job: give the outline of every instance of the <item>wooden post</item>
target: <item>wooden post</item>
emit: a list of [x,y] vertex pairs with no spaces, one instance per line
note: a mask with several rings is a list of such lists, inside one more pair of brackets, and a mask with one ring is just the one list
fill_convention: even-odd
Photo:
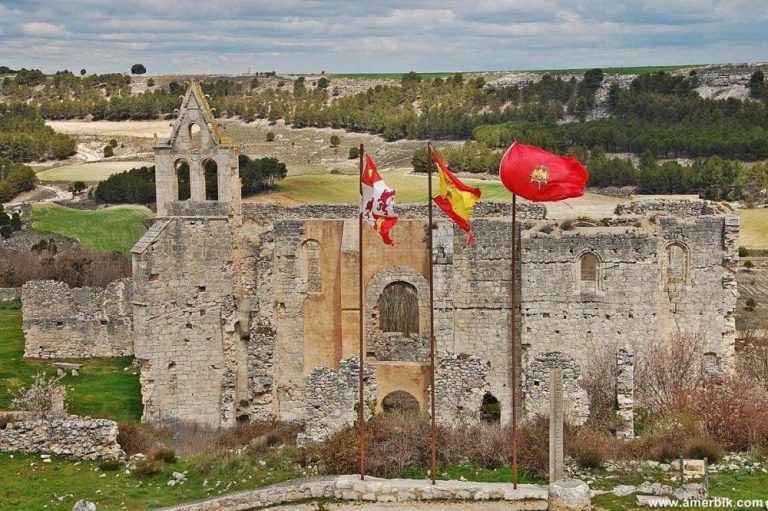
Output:
[[362,182],[364,146],[361,142],[359,149],[359,189],[361,205],[360,209],[358,226],[359,228],[359,259],[358,263],[359,293],[359,402],[358,406],[359,410],[359,455],[360,479],[364,481],[365,467],[365,439],[364,386],[364,325],[363,280],[363,235]]
[[563,389],[562,368],[552,368],[550,372],[549,396],[550,404],[549,429],[549,482],[552,484],[563,478],[564,472],[563,424],[564,420]]

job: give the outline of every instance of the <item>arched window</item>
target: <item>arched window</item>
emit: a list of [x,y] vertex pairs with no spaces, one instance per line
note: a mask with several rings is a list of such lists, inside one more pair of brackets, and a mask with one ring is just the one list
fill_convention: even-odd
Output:
[[419,333],[419,317],[418,296],[416,288],[409,283],[398,281],[386,286],[378,300],[377,306],[379,314],[380,330],[384,332],[399,332],[406,336]]
[[305,290],[309,293],[318,293],[322,292],[321,255],[321,250],[320,245],[316,240],[308,239],[301,244],[299,252],[299,271],[301,280]]
[[489,392],[486,392],[483,397],[480,413],[481,420],[490,423],[500,423],[501,409],[499,400]]
[[218,167],[216,161],[211,159],[203,161],[204,174],[205,182],[206,200],[218,200]]
[[190,149],[194,151],[199,151],[202,145],[201,136],[201,129],[199,125],[195,123],[192,123],[188,126],[189,136]]
[[190,168],[188,162],[182,159],[180,159],[175,162],[174,166],[177,183],[177,189],[178,191],[177,200],[182,201],[190,199],[191,195]]
[[597,282],[598,278],[598,267],[599,259],[594,253],[586,252],[580,258],[580,280],[583,282]]
[[405,391],[399,390],[387,394],[382,401],[382,408],[384,413],[398,412],[401,413],[413,413],[418,414],[420,410],[418,400],[412,395]]
[[686,246],[680,243],[672,243],[666,247],[665,254],[666,285],[684,284],[687,279],[689,264],[689,252]]

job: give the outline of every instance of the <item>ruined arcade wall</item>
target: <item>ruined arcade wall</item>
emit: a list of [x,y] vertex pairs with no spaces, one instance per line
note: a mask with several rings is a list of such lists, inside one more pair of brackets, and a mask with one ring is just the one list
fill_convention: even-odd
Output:
[[133,317],[131,304],[133,287],[131,279],[120,279],[111,283],[104,289],[90,287],[72,288],[62,282],[48,281],[29,281],[21,289],[23,329],[25,340],[25,356],[37,358],[79,358],[123,356],[133,354]]

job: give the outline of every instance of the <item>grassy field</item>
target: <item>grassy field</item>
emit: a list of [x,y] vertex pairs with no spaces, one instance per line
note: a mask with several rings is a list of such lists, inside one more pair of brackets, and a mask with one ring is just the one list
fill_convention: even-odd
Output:
[[[82,415],[110,417],[116,420],[138,420],[141,415],[141,402],[139,377],[123,369],[131,365],[132,357],[121,357],[116,358],[76,360],[84,366],[80,376],[76,377],[67,376],[62,381],[68,388],[69,412]],[[24,347],[20,303],[16,301],[8,303],[0,304],[0,410],[10,408],[10,402],[18,388],[29,384],[36,373],[56,374],[51,360],[23,359]]]
[[[670,72],[685,68],[697,67],[697,65],[672,65],[670,66],[648,66],[626,67],[601,67],[604,73],[609,74],[635,74],[637,75],[655,72]],[[385,79],[400,80],[405,73],[342,73],[330,75],[331,77],[354,79]],[[507,72],[511,73],[518,72],[557,73],[583,73],[590,68],[579,68],[577,69],[559,69],[537,70],[523,70],[491,71],[500,73]],[[432,73],[419,73],[420,76],[431,78],[440,77],[444,78],[455,74],[458,72],[436,72]],[[481,73],[484,71],[471,71],[464,74],[472,74]]]
[[[312,174],[306,175],[289,176],[279,183],[277,195],[286,198],[287,202],[308,203],[356,203],[359,199],[359,181],[357,175]],[[426,202],[427,194],[427,181],[426,176],[412,174],[410,169],[403,168],[379,169],[381,175],[387,184],[397,191],[396,200],[400,203]],[[500,182],[461,178],[467,185],[480,186],[482,194],[481,199],[488,200],[511,200],[511,195]],[[438,185],[438,178],[433,176],[433,193],[437,195]]]
[[741,222],[740,240],[740,244],[749,249],[755,249],[764,250],[768,249],[768,209],[745,209],[739,210],[739,214]]
[[[135,472],[127,473],[124,465],[117,470],[102,471],[99,462],[85,461],[75,463],[55,456],[50,463],[42,463],[39,456],[0,453],[0,511],[16,510],[21,511],[38,510],[69,511],[79,499],[94,501],[100,511],[119,510],[145,510],[159,508],[271,484],[304,475],[294,469],[296,461],[284,455],[279,462],[272,456],[256,454],[233,461],[230,457],[217,460],[203,456],[178,460],[172,464],[162,464],[161,473],[151,476],[140,476]],[[185,482],[172,487],[167,485],[174,471],[188,474]],[[260,462],[266,460],[264,467]]]
[[152,163],[137,161],[103,161],[97,162],[60,166],[41,171],[37,175],[41,182],[66,182],[83,181],[87,183],[99,182],[114,174],[137,167],[152,165]]
[[124,206],[114,207],[92,211],[72,209],[54,204],[36,204],[31,213],[31,217],[34,222],[33,226],[37,231],[57,233],[77,240],[85,247],[100,252],[106,252],[115,251],[127,253],[146,230],[143,221],[153,216],[150,210],[142,206]]

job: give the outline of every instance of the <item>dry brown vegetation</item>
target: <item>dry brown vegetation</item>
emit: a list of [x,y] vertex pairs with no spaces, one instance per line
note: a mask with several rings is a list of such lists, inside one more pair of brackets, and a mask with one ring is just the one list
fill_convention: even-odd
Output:
[[54,280],[66,283],[71,287],[93,286],[104,288],[111,282],[117,279],[131,276],[131,265],[124,255],[119,253],[98,254],[76,247],[58,251],[55,244],[49,244],[38,250],[11,250],[0,248],[0,287],[19,287],[30,280]]

